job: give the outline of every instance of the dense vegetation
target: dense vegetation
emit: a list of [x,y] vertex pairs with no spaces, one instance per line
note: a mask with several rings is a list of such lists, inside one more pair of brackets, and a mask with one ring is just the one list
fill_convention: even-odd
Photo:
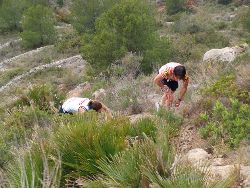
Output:
[[[229,0],[207,1],[191,4],[196,1],[172,0],[161,1],[160,5],[156,5],[155,1],[139,0],[75,0],[71,1],[63,0],[48,1],[40,0],[0,0],[0,43],[9,42],[4,37],[10,35],[21,37],[22,42],[0,49],[0,62],[38,47],[54,44],[46,51],[14,63],[1,72],[0,85],[4,85],[11,79],[36,66],[50,63],[55,60],[80,54],[88,63],[84,64],[84,71],[73,72],[73,67],[61,69],[61,67],[51,68],[29,76],[24,82],[5,93],[1,91],[2,103],[7,102],[0,110],[0,179],[2,171],[5,179],[0,185],[4,187],[63,187],[67,186],[98,187],[146,187],[150,185],[158,187],[226,187],[221,183],[207,184],[207,172],[193,168],[186,163],[179,163],[172,167],[175,156],[178,152],[175,143],[183,127],[192,124],[209,146],[225,148],[231,151],[240,147],[242,143],[250,140],[250,116],[249,55],[247,51],[232,62],[201,62],[203,54],[211,48],[222,48],[250,42],[250,8],[242,5],[248,1]],[[152,79],[158,67],[170,61],[175,61],[185,64],[191,78],[190,89],[185,100],[188,105],[183,107],[183,112],[179,113],[160,108],[156,113],[154,103],[150,99],[160,94],[152,83]],[[87,86],[80,92],[83,96],[93,98],[93,92],[103,87],[107,92],[99,99],[114,111],[114,118],[108,118],[103,115],[92,112],[82,115],[59,115],[55,111],[66,97],[66,93],[84,81]],[[131,123],[127,116],[137,114],[142,112],[149,112],[152,116]],[[4,100],[9,96],[14,96],[12,101]],[[219,150],[216,154],[224,154]]]

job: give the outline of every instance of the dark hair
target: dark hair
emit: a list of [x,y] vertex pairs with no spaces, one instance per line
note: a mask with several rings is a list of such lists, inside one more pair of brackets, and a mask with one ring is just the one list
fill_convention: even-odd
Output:
[[96,111],[100,110],[102,108],[102,104],[100,102],[96,101],[90,101],[88,104],[88,105],[90,108],[91,109],[95,110]]
[[184,66],[180,65],[178,67],[177,65],[174,69],[174,75],[180,77],[181,81],[182,80],[185,78],[186,74],[186,70]]

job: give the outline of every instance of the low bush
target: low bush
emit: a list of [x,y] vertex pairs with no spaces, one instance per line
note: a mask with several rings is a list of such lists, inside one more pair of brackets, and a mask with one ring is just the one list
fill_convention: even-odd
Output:
[[0,139],[0,151],[1,155],[0,164],[1,167],[5,166],[13,157],[12,153],[11,152],[11,148],[15,146],[19,147],[25,144],[25,140],[31,138],[32,136],[33,130],[35,126],[46,127],[48,127],[51,123],[51,119],[52,119],[51,115],[48,114],[35,108],[28,107],[21,110],[13,110],[10,115],[6,114],[4,118],[4,122],[0,127],[1,132]]
[[22,42],[25,48],[31,48],[38,47],[42,45],[53,44],[55,40],[55,36],[54,21],[53,12],[48,8],[44,6],[40,5],[35,5],[37,6],[32,6],[28,9],[26,10],[22,19],[22,27],[23,31],[21,34]]
[[71,32],[69,31],[63,35],[59,38],[59,36],[55,44],[57,51],[61,53],[79,53],[80,45],[80,36],[75,32]]
[[229,46],[229,38],[225,36],[224,35],[219,33],[212,30],[207,32],[202,32],[195,35],[195,42],[199,44],[203,44],[207,46],[208,49],[215,48],[223,48]]
[[244,15],[242,19],[243,26],[249,33],[250,31],[250,11],[248,8],[248,10]]
[[[249,104],[250,100],[249,95],[247,88],[241,88],[241,86],[238,82],[237,84],[236,76],[233,74],[228,74],[230,75],[220,77],[217,81],[210,86],[206,88],[204,88],[202,92],[205,96],[206,95],[208,94],[216,99],[223,98],[223,97],[232,98],[236,98],[241,101]],[[246,79],[247,79],[247,77],[243,78]]]
[[63,94],[58,92],[55,88],[50,85],[44,85],[46,84],[42,85],[35,86],[31,89],[29,91],[26,95],[23,96],[12,105],[15,106],[22,107],[27,105],[30,106],[30,105],[39,109],[43,111],[52,112],[53,112],[52,105],[56,106],[54,107],[59,107],[65,97]]
[[181,11],[184,11],[186,8],[186,0],[167,0],[165,1],[167,9],[167,14],[171,14],[169,15],[175,14]]
[[97,117],[95,112],[89,113],[83,116],[69,116],[65,118],[66,126],[59,128],[55,135],[55,142],[59,149],[62,155],[63,175],[67,177],[78,177],[79,175],[86,176],[91,176],[96,175],[100,173],[100,169],[98,169],[98,160],[102,158],[108,157],[108,158],[123,150],[128,146],[126,142],[127,138],[131,137],[140,136],[143,134],[149,135],[149,138],[154,138],[156,133],[155,125],[151,120],[151,123],[144,121],[139,122],[136,126],[131,126],[128,120],[121,117],[119,117],[105,121]]
[[171,111],[164,108],[160,108],[156,113],[157,116],[166,121],[166,122],[169,127],[169,131],[168,129],[171,138],[172,137],[179,135],[178,134],[180,129],[181,123],[182,125],[183,119],[181,117],[176,115]]
[[231,3],[233,1],[231,0],[217,0],[218,4],[221,4],[226,5]]
[[242,103],[235,99],[231,99],[230,107],[227,107],[218,100],[212,110],[211,114],[204,114],[204,113],[200,115],[205,124],[205,126],[199,130],[204,138],[208,138],[215,144],[220,140],[228,144],[232,147],[237,147],[242,140],[250,140],[250,131],[249,133],[250,127],[250,106]]
[[29,147],[23,150],[21,149],[17,150],[16,152],[18,155],[12,163],[8,165],[8,182],[10,187],[50,187],[60,187],[61,171],[61,163],[59,154],[55,157],[51,156],[51,152],[49,149],[49,145],[52,144],[45,141],[36,141],[36,143],[29,144]]

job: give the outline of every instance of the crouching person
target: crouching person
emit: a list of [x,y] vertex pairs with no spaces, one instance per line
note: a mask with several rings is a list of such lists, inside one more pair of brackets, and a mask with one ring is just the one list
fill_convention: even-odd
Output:
[[90,110],[95,110],[96,112],[103,113],[107,114],[109,117],[112,117],[111,111],[103,104],[101,102],[89,99],[90,98],[72,97],[68,99],[62,104],[62,105],[59,110],[59,113],[69,114],[80,113],[84,113]]

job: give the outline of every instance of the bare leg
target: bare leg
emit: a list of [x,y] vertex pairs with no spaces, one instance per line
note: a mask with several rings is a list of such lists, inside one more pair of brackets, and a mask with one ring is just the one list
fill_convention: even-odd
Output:
[[173,96],[173,91],[171,90],[170,89],[167,95],[168,95],[168,100],[165,102],[168,104],[165,104],[169,107],[171,107],[172,106],[174,97]]
[[162,97],[161,105],[168,107],[171,107],[173,102],[174,97],[173,96],[173,91],[172,90],[168,90],[167,93],[166,91]]
[[164,106],[165,106],[166,102],[168,99],[168,95],[165,93],[164,93],[161,100],[161,105]]

